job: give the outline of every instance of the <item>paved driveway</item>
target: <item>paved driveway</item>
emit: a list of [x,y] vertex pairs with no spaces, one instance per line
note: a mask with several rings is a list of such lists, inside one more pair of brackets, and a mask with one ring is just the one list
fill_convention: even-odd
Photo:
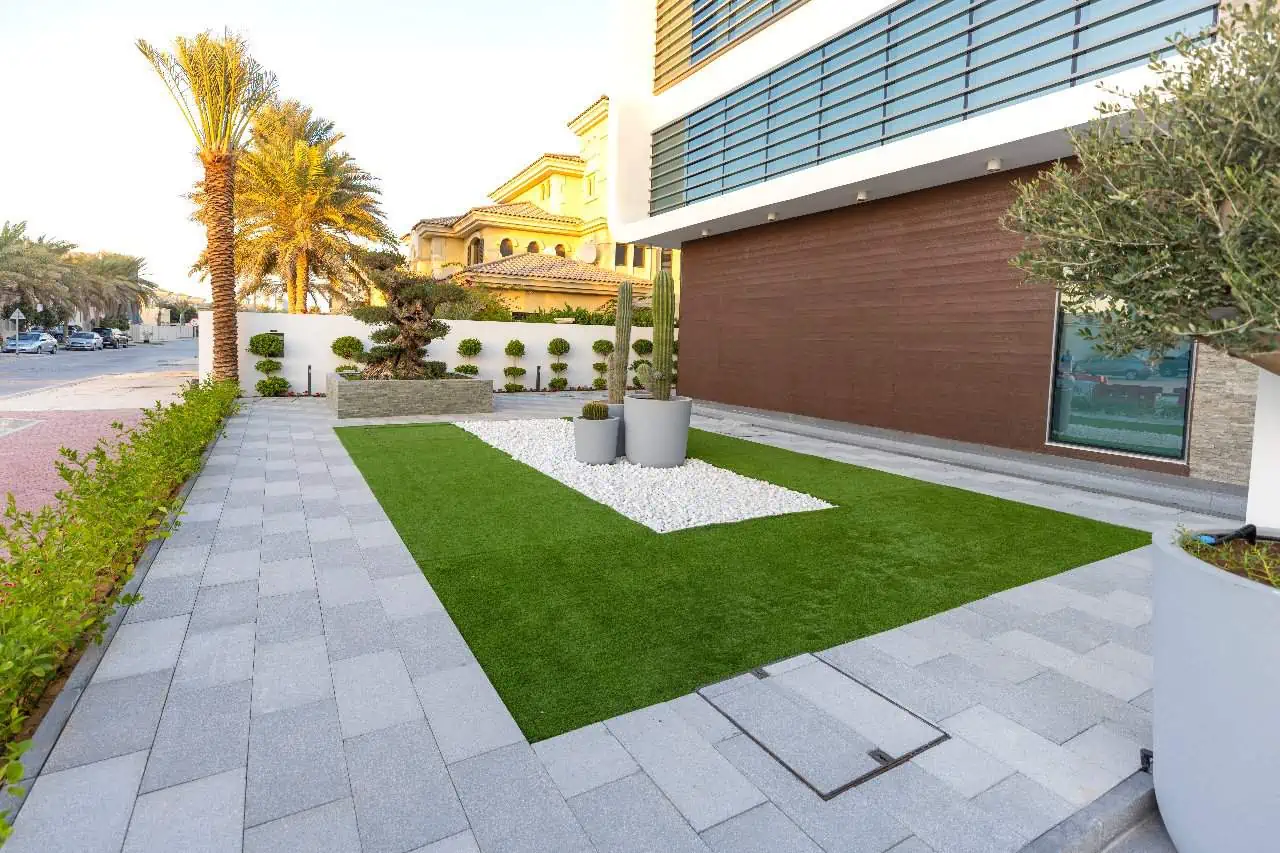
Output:
[[195,340],[183,340],[164,344],[132,346],[126,349],[91,352],[63,350],[54,355],[30,355],[0,354],[0,402],[14,394],[48,388],[59,384],[113,374],[162,372],[176,370],[194,370],[197,353]]

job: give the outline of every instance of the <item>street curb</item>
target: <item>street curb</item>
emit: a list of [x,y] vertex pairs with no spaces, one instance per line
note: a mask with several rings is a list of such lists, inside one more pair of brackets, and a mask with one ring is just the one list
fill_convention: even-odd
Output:
[[1152,775],[1143,771],[1138,771],[1092,803],[1025,846],[1020,853],[1102,853],[1107,846],[1157,813],[1157,806]]
[[[89,644],[31,738],[32,744],[22,758],[24,778],[16,784],[23,790],[23,796],[16,797],[9,793],[9,785],[0,790],[0,812],[8,811],[8,825],[13,825],[34,783],[39,776],[60,736],[129,610],[129,606],[117,604],[107,623],[101,642]],[[179,502],[160,526],[167,527],[181,517],[187,499],[226,427],[225,420],[217,435],[201,454],[198,468],[180,488],[175,498]],[[148,541],[130,578],[121,590],[120,596],[136,593],[145,579],[166,539],[160,538]]]

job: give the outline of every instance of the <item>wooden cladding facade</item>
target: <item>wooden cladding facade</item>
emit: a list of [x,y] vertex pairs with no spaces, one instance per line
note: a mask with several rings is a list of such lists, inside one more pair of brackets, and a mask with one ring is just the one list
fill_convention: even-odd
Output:
[[1057,298],[1050,287],[1025,285],[1008,261],[1020,246],[1020,238],[1003,230],[998,221],[1013,199],[1012,179],[1033,177],[1038,167],[958,183],[685,243],[681,306],[680,392],[697,398],[1019,450],[1048,452],[1182,474],[1185,466],[1046,446]]

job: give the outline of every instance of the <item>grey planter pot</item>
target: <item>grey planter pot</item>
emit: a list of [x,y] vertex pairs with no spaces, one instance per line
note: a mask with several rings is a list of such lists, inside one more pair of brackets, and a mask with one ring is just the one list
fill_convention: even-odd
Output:
[[618,420],[618,427],[616,451],[616,456],[622,458],[626,456],[625,437],[624,404],[613,404],[608,404],[610,418]]
[[1275,727],[1280,715],[1280,591],[1228,573],[1190,555],[1176,544],[1177,531],[1168,528],[1155,534],[1153,600],[1154,706],[1153,715],[1156,795],[1168,832],[1181,853],[1245,853],[1273,849],[1280,834],[1280,811],[1276,807],[1276,768],[1280,766],[1280,742]]
[[642,467],[661,468],[679,467],[685,463],[692,406],[692,399],[678,397],[668,401],[655,400],[649,397],[627,396],[624,406],[624,420],[627,437],[626,456],[631,463]]
[[576,459],[582,463],[593,465],[611,464],[616,461],[617,436],[621,421],[615,418],[603,420],[587,420],[579,417],[574,419],[575,449]]

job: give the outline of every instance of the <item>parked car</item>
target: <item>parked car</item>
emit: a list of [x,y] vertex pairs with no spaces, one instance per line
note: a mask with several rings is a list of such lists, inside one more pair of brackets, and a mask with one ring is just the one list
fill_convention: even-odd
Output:
[[1075,363],[1072,371],[1074,375],[1120,377],[1130,380],[1146,379],[1152,376],[1153,371],[1149,364],[1141,359],[1133,356],[1123,357],[1098,357],[1083,359]]
[[103,339],[99,334],[92,332],[73,332],[67,340],[65,348],[69,350],[87,350],[91,351],[103,349],[104,345]]
[[128,335],[121,331],[113,328],[103,327],[96,327],[91,330],[100,336],[103,342],[104,347],[109,347],[114,349],[127,347],[130,341]]
[[1159,375],[1163,377],[1186,377],[1190,375],[1191,363],[1190,351],[1181,355],[1164,357],[1160,361],[1158,367]]
[[39,353],[46,352],[52,355],[58,351],[58,343],[52,336],[44,332],[25,332],[17,335],[8,337],[3,348],[3,352],[10,353]]

